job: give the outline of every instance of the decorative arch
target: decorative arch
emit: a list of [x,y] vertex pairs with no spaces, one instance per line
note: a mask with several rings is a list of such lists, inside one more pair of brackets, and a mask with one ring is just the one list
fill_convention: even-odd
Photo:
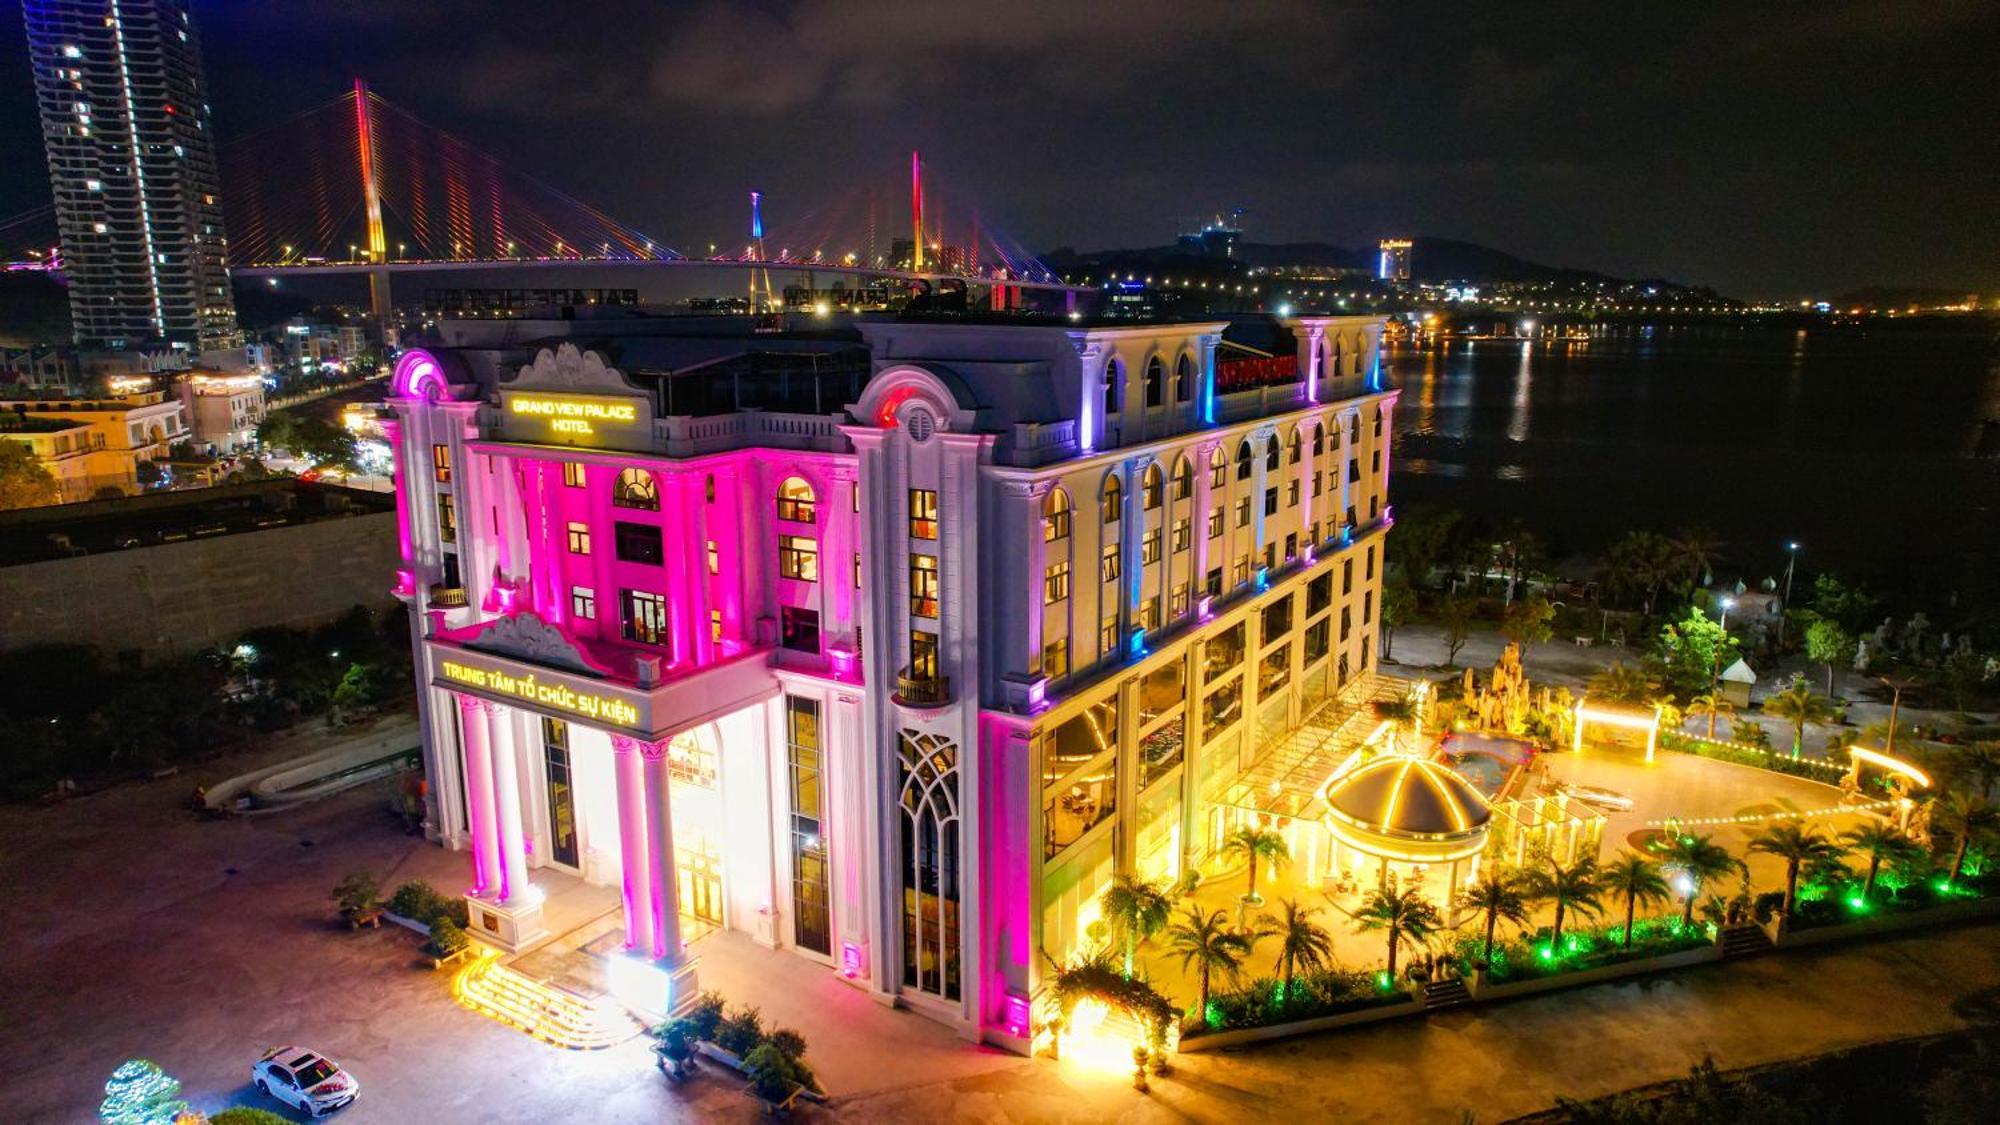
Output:
[[392,373],[391,392],[393,397],[418,401],[438,402],[447,396],[448,386],[441,365],[433,354],[423,349],[410,349],[400,356]]
[[1196,376],[1196,367],[1191,353],[1183,351],[1176,361],[1174,385],[1174,400],[1178,403],[1188,403],[1193,399]]
[[1144,373],[1144,404],[1149,409],[1162,406],[1165,401],[1165,391],[1166,371],[1164,363],[1157,354],[1147,360]]
[[860,423],[884,429],[898,429],[912,402],[928,407],[939,429],[962,428],[970,423],[969,413],[960,407],[956,394],[942,377],[917,365],[887,368],[875,375],[864,389],[859,401],[849,411]]
[[1156,462],[1147,466],[1141,477],[1142,509],[1150,510],[1159,509],[1163,505],[1165,491],[1164,487],[1165,481],[1164,472]]
[[1296,466],[1301,462],[1303,454],[1303,437],[1300,426],[1295,424],[1291,428],[1287,443],[1288,463]]
[[1312,434],[1311,454],[1316,460],[1324,455],[1325,439],[1325,426],[1323,420],[1318,418],[1312,418],[1305,424],[1310,427]]
[[1108,419],[1119,413],[1124,391],[1123,384],[1124,366],[1113,356],[1107,360],[1104,369],[1104,386],[1102,406],[1104,419]]
[[1114,469],[1106,475],[1100,490],[1101,522],[1108,525],[1119,522],[1122,509],[1123,485],[1118,472]]
[[1072,501],[1067,491],[1059,485],[1052,488],[1044,498],[1042,508],[1043,538],[1045,542],[1065,541],[1070,537],[1073,514]]
[[1182,454],[1176,460],[1173,472],[1173,499],[1177,501],[1190,499],[1193,491],[1193,467],[1188,455]]
[[778,519],[804,523],[816,523],[816,493],[811,483],[802,476],[792,475],[787,477],[780,483],[776,496],[776,514]]
[[1282,453],[1278,436],[1274,432],[1266,439],[1265,460],[1265,467],[1268,472],[1275,472],[1280,469]]
[[1251,479],[1254,471],[1254,455],[1250,441],[1246,438],[1239,442],[1236,454],[1236,479],[1240,481]]
[[615,507],[637,510],[658,512],[659,508],[659,494],[657,477],[649,470],[634,466],[620,470],[613,486],[612,502]]
[[1210,453],[1209,462],[1210,483],[1212,488],[1217,489],[1226,488],[1228,461],[1219,442]]
[[955,743],[939,735],[903,729],[898,738],[899,781],[898,806],[900,853],[902,974],[904,986],[954,1001],[961,996],[960,948],[961,942],[959,795],[958,749]]

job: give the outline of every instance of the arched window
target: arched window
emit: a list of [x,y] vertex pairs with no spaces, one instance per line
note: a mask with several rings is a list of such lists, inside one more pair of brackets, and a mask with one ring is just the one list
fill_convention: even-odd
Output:
[[1051,489],[1045,498],[1043,506],[1043,535],[1045,543],[1066,540],[1070,536],[1072,517],[1072,505],[1068,493],[1059,486]]
[[960,855],[957,758],[956,744],[937,735],[905,730],[899,736],[900,785],[898,798],[902,896],[902,965],[904,986],[954,1001],[960,997]]
[[1216,489],[1222,489],[1226,487],[1227,479],[1227,461],[1222,450],[1219,445],[1211,451],[1209,466],[1211,488]]
[[1323,340],[1316,347],[1317,372],[1322,376],[1330,376],[1336,374],[1329,366],[1329,358],[1326,346]]
[[815,522],[816,513],[815,494],[810,484],[801,477],[793,476],[783,480],[777,493],[776,514],[778,519],[806,523]]
[[1330,374],[1337,377],[1346,374],[1342,368],[1343,354],[1340,338],[1336,335],[1333,340]]
[[1164,494],[1164,475],[1158,464],[1148,465],[1142,476],[1142,505],[1147,511],[1161,508]]
[[1295,426],[1291,432],[1288,444],[1288,463],[1295,465],[1301,461],[1303,453],[1302,437],[1299,428]]
[[1189,499],[1192,494],[1192,477],[1193,473],[1191,461],[1183,454],[1176,462],[1173,475],[1173,499],[1177,501]]
[[650,471],[634,467],[629,467],[620,471],[614,485],[613,505],[617,507],[649,511],[659,511],[658,482]]
[[1317,459],[1323,455],[1325,444],[1325,430],[1322,424],[1314,422],[1311,454]]
[[1274,433],[1267,440],[1265,459],[1265,466],[1267,471],[1274,472],[1280,468],[1281,459],[1280,444]]
[[1123,379],[1122,368],[1115,359],[1107,362],[1104,372],[1103,412],[1106,419],[1118,414],[1122,393],[1122,383]]
[[1175,401],[1185,403],[1192,400],[1196,378],[1192,358],[1184,353],[1177,361],[1175,380]]
[[1149,409],[1161,406],[1164,401],[1165,368],[1161,360],[1156,356],[1148,360],[1145,372],[1144,390],[1145,404]]
[[1122,505],[1122,486],[1116,471],[1106,477],[1101,494],[1101,523],[1110,524],[1119,522]]
[[1358,443],[1360,435],[1360,421],[1358,412],[1349,416],[1348,437],[1350,444]]
[[1250,479],[1253,474],[1254,465],[1252,447],[1246,438],[1239,443],[1236,458],[1236,479],[1240,481]]

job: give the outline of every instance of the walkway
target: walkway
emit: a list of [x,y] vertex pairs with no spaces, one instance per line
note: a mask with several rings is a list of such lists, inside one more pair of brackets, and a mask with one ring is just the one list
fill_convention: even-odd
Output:
[[951,1081],[843,1102],[840,1117],[852,1121],[1304,1121],[1459,1123],[1469,1112],[1488,1125],[1551,1106],[1558,1096],[1592,1097],[1680,1076],[1707,1054],[1726,1070],[1969,1025],[1954,1009],[1963,998],[2000,990],[2000,924],[1986,923],[1915,937],[1764,957],[1563,993],[1204,1055],[1179,1056],[1173,1076],[1154,1080],[1150,1096],[1131,1091],[1128,1077],[1091,1072],[1074,1063],[1036,1062],[1033,1069]]

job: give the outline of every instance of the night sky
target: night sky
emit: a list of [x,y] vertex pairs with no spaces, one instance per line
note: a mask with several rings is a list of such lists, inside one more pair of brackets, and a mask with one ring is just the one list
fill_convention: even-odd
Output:
[[[2000,85],[1992,77],[2000,4],[1967,0],[1619,5],[1027,2],[926,6],[855,0],[819,4],[484,3],[467,0],[354,0],[313,3],[197,2],[214,108],[223,138],[269,125],[337,95],[359,74],[387,98],[672,245],[696,251],[741,238],[744,189],[765,190],[772,226],[870,185],[894,185],[915,146],[940,184],[980,207],[987,221],[1029,248],[1159,245],[1189,218],[1240,205],[1253,241],[1323,240],[1356,247],[1402,232],[1478,241],[1539,261],[1709,284],[1742,297],[1793,297],[1875,284],[2000,288]],[[18,5],[0,3],[0,150],[25,157],[0,163],[0,218],[47,202]]]

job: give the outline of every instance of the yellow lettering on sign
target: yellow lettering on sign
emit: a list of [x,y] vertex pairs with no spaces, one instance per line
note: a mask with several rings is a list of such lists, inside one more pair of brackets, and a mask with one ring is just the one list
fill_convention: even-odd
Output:
[[638,710],[631,703],[618,698],[577,691],[565,684],[541,682],[536,674],[518,677],[501,670],[466,665],[448,660],[439,660],[440,673],[448,681],[519,699],[594,720],[635,728],[639,720]]
[[611,399],[563,398],[548,396],[515,395],[510,400],[510,411],[515,414],[547,418],[556,420],[597,421],[632,423],[638,419],[636,403]]

